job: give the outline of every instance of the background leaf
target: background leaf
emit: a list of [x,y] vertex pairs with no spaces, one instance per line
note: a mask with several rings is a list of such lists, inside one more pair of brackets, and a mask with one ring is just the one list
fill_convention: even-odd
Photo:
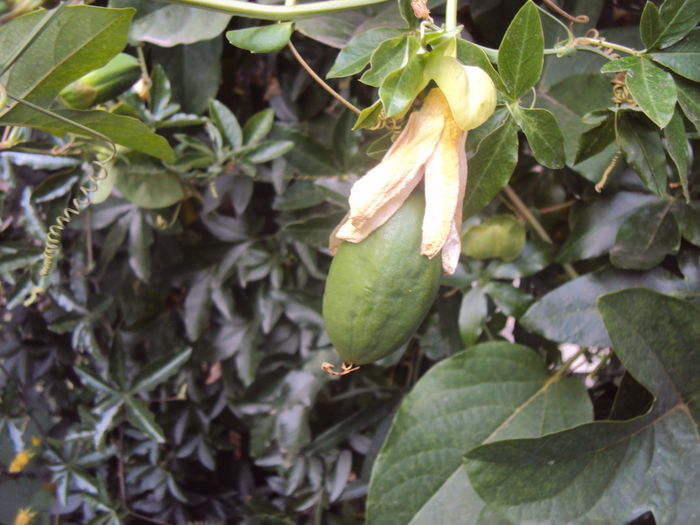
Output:
[[353,75],[363,70],[369,63],[373,52],[385,41],[399,36],[401,33],[398,29],[381,27],[371,29],[365,32],[360,33],[351,39],[347,46],[343,48],[336,58],[331,68],[326,75],[327,78],[338,78]]
[[131,27],[129,36],[132,42],[147,42],[164,47],[169,47],[181,44],[189,44],[203,40],[209,40],[220,35],[231,19],[231,15],[208,10],[170,4],[155,3],[148,0],[110,0],[109,7],[134,7],[138,12]]
[[667,172],[666,167],[666,159],[660,137],[657,131],[646,126],[632,115],[623,115],[618,122],[618,127],[620,146],[628,162],[639,176],[649,190],[662,197],[666,195]]
[[700,30],[694,30],[690,34],[674,45],[663,52],[651,53],[650,55],[654,61],[665,66],[680,75],[688,79],[700,82],[700,64],[697,62],[700,57]]
[[488,305],[485,291],[482,287],[476,286],[463,295],[459,312],[458,322],[461,339],[464,346],[470,346],[476,343],[483,330],[483,325],[486,319],[488,312]]
[[688,176],[691,148],[686,137],[684,120],[680,112],[677,108],[672,119],[664,130],[664,144],[675,166],[685,199],[689,202]]
[[660,33],[654,45],[660,48],[665,48],[673,44],[682,38],[692,29],[697,25],[700,20],[700,5],[692,0],[666,0],[659,9],[659,19]]
[[610,252],[610,259],[612,264],[620,268],[642,270],[650,269],[660,263],[667,254],[677,252],[680,242],[680,232],[675,219],[671,213],[672,204],[668,201],[648,204],[639,208],[626,219],[621,225],[616,238],[615,244]]
[[211,99],[215,98],[221,82],[221,68],[220,64],[223,45],[221,37],[208,40],[204,40],[191,44],[180,45],[169,48],[156,47],[153,51],[154,60],[162,66],[172,85],[172,94],[174,101],[178,103],[184,112],[200,114],[205,112]]
[[225,36],[229,42],[236,47],[250,51],[253,53],[269,53],[279,50],[287,45],[293,31],[293,26],[292,22],[283,22],[281,23],[228,31]]
[[[699,395],[697,360],[694,354],[700,346],[700,311],[687,302],[642,289],[629,289],[599,299],[599,307],[617,354],[633,376],[656,397],[654,407],[647,415],[624,422],[596,422],[534,440],[509,440],[473,449],[465,455],[467,471],[478,493],[516,523],[526,520],[564,522],[575,520],[589,522],[604,516],[607,521],[628,522],[645,510],[652,510],[658,524],[692,522],[698,514],[694,495],[699,486],[700,446],[695,428],[700,415],[693,404]],[[656,477],[645,476],[649,469],[655,469]]]
[[525,327],[553,341],[560,343],[573,343],[581,346],[594,347],[610,347],[611,343],[596,307],[596,299],[605,294],[632,287],[642,287],[673,295],[684,296],[690,295],[697,283],[693,278],[680,279],[665,270],[657,269],[647,272],[626,272],[609,267],[579,277],[551,291],[542,297],[530,307],[520,321]]
[[640,33],[642,41],[647,48],[651,48],[658,38],[660,30],[660,20],[658,7],[652,2],[648,0],[645,5],[640,21]]
[[476,523],[484,505],[473,492],[461,466],[461,453],[476,444],[516,436],[529,438],[590,420],[590,406],[583,387],[575,380],[550,380],[542,361],[526,347],[504,343],[486,343],[469,349],[443,361],[431,369],[414,388],[401,405],[374,467],[368,496],[367,523],[381,525],[432,523]]
[[537,161],[547,167],[554,169],[562,168],[565,164],[564,149],[564,138],[555,118],[547,109],[530,109],[518,107],[514,114],[514,118],[519,126],[523,131],[534,154]]
[[542,71],[544,42],[541,23],[538,10],[532,2],[528,1],[521,8],[511,22],[504,36],[499,48],[498,61],[499,72],[507,88],[507,92],[512,100],[516,100],[523,96],[538,80]]
[[[105,64],[125,46],[127,33],[134,10],[117,10],[88,6],[72,6],[63,10],[31,45],[3,77],[3,82],[9,94],[43,107],[49,106],[63,87],[87,73]],[[0,50],[13,50],[39,21],[45,13],[36,11],[0,28]],[[19,108],[16,102],[11,102],[0,114],[8,123],[17,118],[12,114]]]
[[477,151],[474,156],[468,159],[468,174],[466,194],[464,205],[464,215],[466,219],[480,210],[507,185],[517,162],[518,154],[518,146],[517,133],[512,120],[508,119],[500,126],[484,138],[480,143]]
[[574,207],[571,219],[571,232],[566,242],[561,248],[557,259],[562,262],[567,262],[594,257],[606,253],[612,248],[619,228],[623,221],[635,210],[639,207],[656,200],[653,196],[644,194],[621,191],[611,196],[596,200],[588,206],[581,204]]

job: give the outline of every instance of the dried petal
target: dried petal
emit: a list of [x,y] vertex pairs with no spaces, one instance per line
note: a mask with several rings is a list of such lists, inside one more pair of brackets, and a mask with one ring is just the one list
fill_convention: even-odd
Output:
[[[451,225],[454,221],[456,208],[461,207],[464,192],[460,170],[460,152],[464,152],[465,147],[466,133],[460,129],[452,119],[448,119],[439,142],[425,167],[425,195],[426,205],[422,228],[423,230],[421,253],[431,258],[438,254],[447,240]],[[440,102],[448,115],[450,110],[447,101],[437,89],[436,91],[441,97]]]
[[353,185],[350,197],[350,211],[332,233],[328,244],[333,254],[341,241],[360,242],[392,216],[424,177],[426,205],[422,228],[422,240],[421,253],[431,258],[442,252],[442,265],[445,273],[454,273],[460,257],[460,236],[462,217],[462,209],[467,177],[467,163],[465,149],[466,133],[454,119],[453,112],[445,95],[437,88],[429,92],[421,109],[412,114],[406,127],[380,163]]
[[379,164],[353,185],[349,201],[350,205],[350,217],[341,224],[334,236],[350,242],[360,242],[392,216],[421,180],[425,164],[432,154],[441,136],[445,122],[444,115],[429,103],[430,95],[422,109],[412,114],[407,125]]

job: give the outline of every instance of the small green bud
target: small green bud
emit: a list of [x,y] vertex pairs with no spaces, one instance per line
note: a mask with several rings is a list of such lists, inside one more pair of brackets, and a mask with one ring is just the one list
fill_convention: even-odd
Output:
[[60,93],[60,97],[66,106],[77,109],[85,109],[114,98],[128,89],[139,79],[141,72],[138,60],[131,55],[120,53],[104,66],[87,74],[65,87]]

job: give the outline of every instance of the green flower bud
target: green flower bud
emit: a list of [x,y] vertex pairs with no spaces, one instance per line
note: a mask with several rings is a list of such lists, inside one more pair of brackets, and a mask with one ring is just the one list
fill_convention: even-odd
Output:
[[497,99],[497,93],[494,83],[486,72],[479,67],[462,65],[455,57],[441,56],[433,58],[428,64],[427,73],[436,83],[447,99],[454,118],[458,126],[463,130],[476,128],[487,120],[495,110]]
[[141,72],[138,60],[131,55],[120,53],[104,66],[87,74],[65,87],[60,93],[60,97],[66,106],[77,109],[85,109],[114,98],[128,89],[139,79]]

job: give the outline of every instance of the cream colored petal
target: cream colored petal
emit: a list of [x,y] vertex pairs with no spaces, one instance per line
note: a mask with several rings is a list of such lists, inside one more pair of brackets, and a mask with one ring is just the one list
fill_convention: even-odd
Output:
[[422,228],[422,240],[421,253],[431,258],[438,254],[443,247],[450,233],[450,228],[455,219],[457,208],[461,208],[464,195],[463,191],[461,157],[464,153],[466,133],[457,127],[454,122],[448,122],[443,131],[443,135],[433,155],[428,161],[425,168],[425,195],[426,205]]
[[454,217],[451,223],[448,237],[442,250],[442,266],[444,274],[453,274],[457,267],[461,253],[461,240],[462,218],[463,204],[467,180],[467,161],[465,148],[463,147],[458,150],[459,170],[459,182],[458,203],[455,209]]
[[329,237],[329,252],[334,256],[342,240],[337,237],[339,231],[349,220],[349,213],[347,213],[340,223],[334,228]]
[[396,141],[379,164],[353,185],[349,199],[350,207],[350,218],[338,230],[335,237],[352,242],[360,242],[392,216],[420,181],[423,175],[423,167],[432,154],[441,136],[445,121],[444,113],[436,109],[429,95],[424,106],[410,117],[408,123]]
[[454,273],[457,267],[461,253],[461,241],[459,232],[455,222],[453,221],[450,226],[449,234],[441,252],[441,260],[443,272],[444,273],[449,275]]
[[[336,235],[338,239],[359,243],[376,229],[387,221],[400,207],[420,181],[423,175],[423,165],[418,165],[409,171],[403,172],[394,186],[384,192],[374,192],[374,199],[366,203],[364,207],[357,204],[353,205],[351,194],[351,210],[349,218],[338,229]],[[369,177],[370,172],[364,176]],[[356,183],[362,182],[364,178]],[[365,191],[372,191],[371,188]]]

